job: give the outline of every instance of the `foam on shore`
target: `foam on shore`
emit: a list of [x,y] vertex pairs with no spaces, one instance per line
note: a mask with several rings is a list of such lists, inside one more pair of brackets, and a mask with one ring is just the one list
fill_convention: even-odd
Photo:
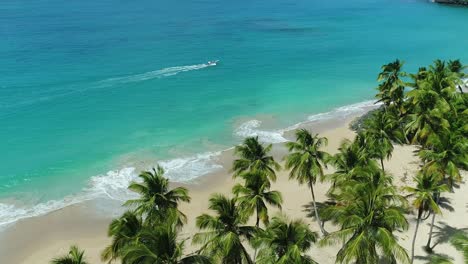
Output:
[[[134,180],[138,180],[138,171],[133,167],[127,167],[116,170],[112,170],[104,174],[91,177],[87,187],[80,192],[76,194],[68,196],[61,200],[52,200],[31,206],[25,206],[8,203],[0,203],[0,228],[13,223],[21,219],[43,215],[71,205],[101,197],[106,197],[113,200],[123,201],[136,197],[134,193],[130,192],[127,188],[130,182]],[[269,130],[262,130],[261,127],[262,122],[256,119],[250,120],[242,124],[234,131],[234,135],[241,138],[252,136],[258,136],[260,141],[267,143],[281,143],[289,141],[283,134],[305,125],[333,119],[342,120],[354,115],[362,114],[371,108],[375,107],[375,101],[366,101],[360,103],[339,107],[331,111],[312,115],[306,120],[283,129]],[[158,163],[166,170],[166,175],[171,181],[178,182],[188,182],[207,174],[223,168],[219,161],[222,151],[197,154],[191,156],[162,161]]]

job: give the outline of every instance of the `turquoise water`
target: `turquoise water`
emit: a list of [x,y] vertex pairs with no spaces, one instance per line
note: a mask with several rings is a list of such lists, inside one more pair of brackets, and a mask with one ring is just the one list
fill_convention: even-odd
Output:
[[[31,214],[29,206],[40,204],[91,189],[112,187],[120,176],[128,180],[132,173],[89,179],[113,170],[136,165],[141,161],[152,163],[163,159],[174,181],[191,179],[216,166],[207,153],[224,149],[240,141],[253,128],[239,132],[250,119],[269,119],[269,130],[285,127],[301,121],[313,114],[332,110],[337,107],[372,99],[374,93],[375,77],[383,63],[399,58],[406,61],[406,70],[413,70],[438,58],[468,60],[467,9],[442,6],[419,0],[390,0],[318,1],[314,0],[230,1],[199,0],[191,1],[168,0],[116,1],[3,0],[0,6],[0,147],[2,154],[0,164],[0,216]],[[217,66],[205,65],[208,60],[220,60]]]

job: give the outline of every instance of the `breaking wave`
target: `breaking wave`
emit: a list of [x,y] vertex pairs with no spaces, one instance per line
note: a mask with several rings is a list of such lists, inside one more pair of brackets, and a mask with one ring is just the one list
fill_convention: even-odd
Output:
[[[132,180],[138,180],[136,167],[128,167],[118,170],[114,170],[110,171],[105,174],[95,176],[90,179],[87,187],[77,194],[68,196],[61,200],[52,200],[27,207],[8,203],[0,203],[0,227],[16,222],[17,220],[46,214],[74,204],[101,197],[107,197],[114,200],[124,201],[136,196],[126,188]],[[376,106],[375,101],[368,101],[337,108],[329,112],[315,114],[308,117],[306,121],[294,125],[283,129],[271,130],[261,130],[261,121],[257,120],[250,120],[240,125],[233,133],[238,137],[244,138],[251,136],[258,136],[262,142],[275,143],[281,143],[289,140],[283,136],[285,132],[293,130],[304,124],[324,120],[340,118],[344,118],[364,112],[369,109]],[[182,158],[179,158],[158,162],[166,170],[166,175],[171,181],[182,182],[186,182],[223,168],[218,161],[221,151],[217,152],[209,152]],[[181,68],[177,70],[175,68],[168,70],[153,74],[133,76],[123,80],[129,81],[157,76],[163,74],[176,74],[181,71],[188,70],[188,68]],[[207,67],[202,64],[191,68]]]

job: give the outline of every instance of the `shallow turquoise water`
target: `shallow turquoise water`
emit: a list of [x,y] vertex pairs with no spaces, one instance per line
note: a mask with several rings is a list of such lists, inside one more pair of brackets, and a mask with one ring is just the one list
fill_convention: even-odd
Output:
[[[231,1],[198,0],[194,1],[165,0],[121,1],[57,1],[38,1],[4,0],[0,6],[0,146],[2,153],[0,164],[0,199],[13,199],[33,204],[63,197],[89,187],[91,177],[113,169],[132,165],[140,160],[167,160],[227,148],[241,139],[235,132],[245,121],[267,117],[273,120],[271,127],[280,128],[299,122],[312,114],[327,111],[339,106],[373,99],[376,75],[381,64],[397,58],[406,61],[406,70],[412,70],[437,58],[468,60],[468,9],[442,6],[419,0],[395,0],[317,1],[313,0]],[[171,176],[180,180],[192,177],[184,170]],[[207,67],[203,64],[214,59],[221,60],[217,66]]]

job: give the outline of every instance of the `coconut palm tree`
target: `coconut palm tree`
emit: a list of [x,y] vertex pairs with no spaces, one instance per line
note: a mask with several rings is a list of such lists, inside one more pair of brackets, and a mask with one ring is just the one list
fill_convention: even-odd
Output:
[[404,216],[404,198],[398,195],[394,187],[391,183],[391,177],[379,170],[366,176],[367,180],[352,182],[337,198],[337,203],[326,208],[323,212],[324,216],[333,220],[336,224],[340,226],[340,230],[330,233],[321,240],[320,245],[341,244],[342,246],[337,255],[336,259],[337,263],[377,263],[382,260],[395,264],[397,259],[402,263],[409,263],[410,260],[405,249],[399,245],[397,239],[392,232],[399,230],[407,230],[408,224]]
[[158,165],[157,168],[150,171],[144,171],[138,176],[142,179],[141,183],[133,181],[128,188],[141,196],[136,199],[129,200],[123,204],[129,206],[136,206],[135,212],[146,217],[146,221],[150,223],[155,223],[159,220],[166,218],[168,214],[173,214],[169,211],[174,211],[177,216],[177,220],[181,226],[186,220],[186,216],[177,209],[179,202],[190,202],[187,189],[183,187],[178,187],[171,190],[169,188],[169,180],[163,176],[164,172],[163,168]]
[[183,253],[185,241],[178,241],[178,234],[176,225],[169,223],[162,223],[151,228],[145,228],[139,233],[137,242],[129,245],[123,249],[122,262],[126,264],[180,264],[198,263],[200,264],[211,263],[210,259],[206,256],[198,254],[194,254],[184,257],[184,253]]
[[281,204],[283,201],[281,193],[278,191],[270,191],[270,183],[266,175],[258,171],[248,172],[242,175],[245,180],[245,185],[238,184],[233,187],[233,193],[238,197],[238,201],[240,206],[247,209],[250,212],[256,212],[256,227],[259,228],[260,219],[266,225],[269,220],[267,204],[281,209]]
[[280,169],[280,166],[269,153],[272,149],[272,145],[270,144],[266,146],[262,145],[258,140],[258,137],[248,137],[244,140],[243,144],[235,147],[235,154],[240,157],[233,162],[233,167],[234,177],[240,176],[244,172],[257,170],[267,174],[271,181],[276,181],[276,171]]
[[[365,153],[365,145],[361,146],[360,143],[360,138],[365,136],[362,134],[357,136],[353,142],[347,139],[343,140],[341,143],[337,153],[330,159],[331,164],[335,167],[335,171],[330,177],[333,183],[329,193],[333,193],[338,186],[338,188],[342,185],[346,185],[348,181],[359,175],[360,171],[365,170],[371,167],[377,168],[375,161],[367,157],[367,153]],[[365,141],[362,143],[365,144]]]
[[426,147],[440,142],[440,135],[448,133],[450,128],[450,124],[446,118],[446,113],[450,111],[450,104],[435,91],[427,88],[420,88],[408,92],[408,103],[412,105],[413,111],[408,116],[406,124],[406,133],[413,135],[412,143],[418,143],[423,146]]
[[[467,67],[463,65],[460,60],[456,59],[458,60],[450,60],[447,65],[447,66],[451,72],[456,74],[459,78],[461,78],[465,77],[463,70]],[[458,90],[459,88],[460,93],[463,93],[463,89],[462,89],[461,85],[458,85]]]
[[285,157],[286,161],[285,165],[287,169],[291,169],[290,174],[290,179],[296,179],[301,184],[307,183],[310,189],[314,206],[315,216],[320,227],[322,234],[326,234],[326,232],[322,225],[318,211],[313,187],[317,180],[317,177],[323,178],[324,174],[324,170],[331,157],[328,153],[321,150],[328,142],[326,138],[321,137],[319,138],[317,134],[313,136],[305,129],[296,130],[296,142],[287,142],[286,145],[290,153]]
[[78,247],[74,246],[71,246],[68,254],[64,256],[56,258],[51,261],[51,264],[90,264],[84,260],[84,251],[81,251]]
[[405,84],[401,78],[407,75],[402,71],[403,63],[397,59],[395,61],[382,66],[382,72],[379,73],[378,77],[378,81],[381,82],[377,88],[379,92],[376,96],[378,98],[378,102],[383,102],[386,108],[393,106],[401,112],[404,99],[404,94]]
[[283,264],[292,263],[309,264],[316,263],[313,259],[305,254],[312,246],[316,241],[318,237],[316,233],[310,230],[308,225],[301,220],[288,221],[285,216],[277,216],[272,218],[272,220],[266,228],[266,230],[259,233],[255,240],[256,247],[260,248],[257,263],[262,264],[279,263]]
[[143,221],[140,216],[131,211],[127,211],[120,217],[112,221],[108,228],[108,236],[112,238],[111,244],[104,249],[101,255],[101,259],[110,263],[121,257],[123,252],[124,248],[135,242],[137,236],[143,228]]
[[241,264],[243,263],[252,264],[253,262],[244,244],[246,242],[250,241],[256,232],[257,228],[252,226],[247,226],[248,215],[238,204],[236,198],[231,199],[219,194],[213,194],[209,200],[209,208],[216,213],[215,215],[203,214],[197,217],[196,222],[197,227],[204,231],[194,235],[193,242],[197,244],[203,244],[199,252],[212,256],[217,263],[234,264]]
[[372,117],[366,120],[364,135],[367,144],[365,150],[370,154],[367,156],[380,160],[382,170],[385,170],[383,161],[390,158],[394,148],[392,142],[396,142],[400,143],[404,141],[404,133],[400,128],[398,119],[393,116],[390,112],[385,110],[383,111],[376,111]]
[[411,259],[412,264],[414,260],[414,256],[415,244],[420,222],[424,211],[431,211],[435,214],[441,213],[439,206],[435,198],[434,193],[440,193],[449,190],[445,184],[440,184],[440,179],[437,175],[424,173],[422,170],[414,180],[416,183],[416,187],[406,187],[405,189],[414,197],[413,204],[418,211],[417,216],[415,232],[413,238],[412,244]]
[[468,142],[465,136],[455,134],[453,131],[442,136],[439,144],[434,145],[431,149],[422,149],[418,151],[418,154],[424,163],[424,169],[430,173],[437,174],[447,179],[450,188],[453,188],[453,183],[461,180],[460,168],[464,169],[468,167]]
[[450,101],[450,100],[459,95],[455,92],[456,88],[461,82],[459,73],[451,71],[456,69],[456,65],[453,64],[448,66],[454,67],[452,69],[448,67],[445,61],[440,60],[436,60],[430,67],[426,78],[424,80],[423,86],[424,85],[436,92],[443,97],[446,101]]

